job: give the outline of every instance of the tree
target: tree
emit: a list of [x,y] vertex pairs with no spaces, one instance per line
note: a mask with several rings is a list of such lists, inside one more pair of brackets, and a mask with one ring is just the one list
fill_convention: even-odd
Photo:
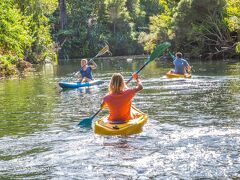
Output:
[[60,16],[60,23],[61,29],[64,29],[66,24],[66,5],[65,0],[59,0],[59,4]]
[[[150,6],[152,8],[152,12],[151,15],[153,16],[148,17],[149,19],[149,33],[143,32],[139,35],[138,39],[139,43],[144,44],[144,50],[150,53],[159,42],[167,41],[171,39],[173,39],[174,33],[172,29],[173,29],[173,25],[172,21],[173,17],[173,13],[177,5],[176,1],[172,1],[168,2],[167,0],[163,0],[157,1],[160,3],[155,3],[157,2],[153,0],[148,3],[152,2],[153,4],[152,3],[149,7],[147,3],[147,1],[145,5],[149,9]],[[155,5],[158,4],[158,6]]]
[[15,5],[27,19],[28,23],[27,27],[29,28],[29,34],[33,39],[33,41],[31,45],[31,49],[25,51],[25,59],[29,61],[29,62],[36,63],[40,62],[46,59],[46,58],[55,59],[54,44],[50,32],[50,24],[49,20],[47,16],[50,16],[51,13],[54,12],[57,7],[57,0],[48,1],[46,0],[13,0],[13,1]]
[[158,42],[168,40],[172,41],[173,46],[176,50],[185,52],[195,57],[202,57],[207,59],[223,57],[234,57],[236,54],[233,48],[239,49],[239,11],[239,1],[211,0],[200,1],[196,0],[184,0],[174,1],[160,0],[164,10],[161,14],[150,17],[150,22],[149,26],[150,34],[141,34],[139,41],[145,44],[145,50],[151,51]]
[[15,7],[13,1],[3,0],[0,3],[0,9],[4,9],[4,11],[0,11],[0,55],[8,55],[15,56],[17,60],[18,59],[23,59],[25,54],[24,54],[26,50],[30,49],[32,42],[34,41],[30,34],[30,30],[29,26],[28,17],[24,16],[20,11],[20,10]]
[[240,4],[240,0],[228,0],[227,3],[225,10],[225,18],[224,18],[228,27],[231,33],[231,38],[232,36],[234,43],[235,41],[236,52],[240,53]]

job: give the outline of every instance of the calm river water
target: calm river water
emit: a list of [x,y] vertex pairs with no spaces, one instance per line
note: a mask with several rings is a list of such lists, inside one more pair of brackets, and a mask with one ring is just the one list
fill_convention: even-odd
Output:
[[[0,80],[0,179],[202,179],[240,179],[240,61],[203,62],[199,61],[189,61],[193,67],[193,77],[189,79],[167,79],[165,74],[173,65],[158,60],[149,64],[140,74],[145,89],[134,98],[133,104],[144,112],[148,113],[149,119],[141,134],[124,137],[119,136],[115,137],[100,136],[93,133],[92,129],[79,128],[77,125],[81,119],[91,116],[98,110],[103,96],[107,93],[107,86],[113,72],[122,72],[127,80],[132,72],[143,66],[144,60],[96,60],[98,68],[94,73],[95,78],[107,81],[102,85],[88,89],[78,89],[62,91],[57,82],[62,80],[73,81],[77,78],[73,76],[79,66],[79,62],[66,63],[56,66],[49,64],[37,68],[35,72],[21,79]],[[106,111],[98,115],[96,119],[107,113]]]

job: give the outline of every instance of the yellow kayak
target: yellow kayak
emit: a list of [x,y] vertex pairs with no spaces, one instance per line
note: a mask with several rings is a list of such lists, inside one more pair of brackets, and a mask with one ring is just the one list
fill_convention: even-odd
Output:
[[133,114],[134,118],[124,123],[118,124],[113,123],[108,121],[108,116],[105,116],[98,120],[94,123],[94,131],[96,134],[105,135],[126,135],[137,134],[141,132],[142,132],[142,128],[145,123],[146,123],[148,119],[148,115],[142,112],[133,106],[131,110]]
[[191,74],[187,73],[189,74],[178,74],[172,73],[171,69],[166,75],[168,78],[191,78]]

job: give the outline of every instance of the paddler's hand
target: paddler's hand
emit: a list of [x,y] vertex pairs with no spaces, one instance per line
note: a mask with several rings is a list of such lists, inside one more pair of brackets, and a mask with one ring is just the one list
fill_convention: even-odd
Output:
[[102,102],[101,105],[101,109],[103,109],[107,107],[106,103]]
[[133,73],[132,75],[133,79],[138,80],[139,77],[137,73]]
[[138,86],[134,88],[136,92],[141,91],[143,88],[141,81],[138,79],[139,77],[137,73],[133,73],[132,76],[135,80],[137,85]]
[[87,62],[91,63],[93,60],[94,59],[91,59]]

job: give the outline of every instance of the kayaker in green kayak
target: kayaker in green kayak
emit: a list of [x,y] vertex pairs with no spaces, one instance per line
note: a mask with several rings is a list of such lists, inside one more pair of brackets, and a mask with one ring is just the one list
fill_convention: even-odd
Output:
[[124,80],[123,76],[119,73],[114,73],[112,76],[109,86],[109,93],[104,97],[102,105],[101,104],[102,108],[108,107],[109,109],[109,115],[108,120],[114,122],[114,121],[121,122],[125,122],[134,118],[134,116],[131,112],[131,106],[133,97],[135,96],[137,92],[141,91],[143,88],[142,84],[138,77],[138,74],[135,73],[132,75],[136,82],[136,87],[132,88],[128,88]]
[[177,52],[176,55],[175,60],[174,58],[173,64],[175,65],[175,69],[171,71],[173,72],[171,73],[179,74],[183,74],[183,75],[188,73],[189,71],[190,73],[191,67],[187,61],[188,60],[186,60],[182,58],[182,54],[181,52]]
[[86,59],[82,59],[81,62],[81,67],[78,73],[79,74],[80,72],[81,77],[79,79],[80,82],[89,82],[93,80],[92,70],[97,68],[97,64],[92,60],[89,61],[93,64],[91,65],[88,64],[88,60]]

